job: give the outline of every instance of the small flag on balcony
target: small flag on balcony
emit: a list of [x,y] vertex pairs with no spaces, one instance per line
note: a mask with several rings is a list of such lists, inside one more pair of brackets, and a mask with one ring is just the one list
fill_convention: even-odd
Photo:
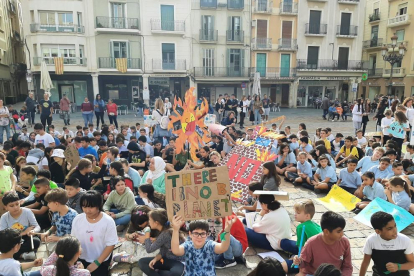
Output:
[[54,57],[55,71],[56,74],[58,75],[62,75],[64,72],[64,61],[63,57]]
[[116,60],[116,68],[119,72],[124,73],[128,72],[127,71],[127,58],[118,58],[114,59]]

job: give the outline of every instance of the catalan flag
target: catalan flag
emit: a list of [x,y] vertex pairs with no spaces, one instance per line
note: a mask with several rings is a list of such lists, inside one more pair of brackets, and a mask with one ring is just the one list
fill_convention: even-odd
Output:
[[62,75],[64,72],[64,62],[63,57],[54,57],[55,71],[56,74],[58,75]]
[[116,61],[116,69],[122,73],[126,73],[127,71],[127,58],[117,58],[115,59]]

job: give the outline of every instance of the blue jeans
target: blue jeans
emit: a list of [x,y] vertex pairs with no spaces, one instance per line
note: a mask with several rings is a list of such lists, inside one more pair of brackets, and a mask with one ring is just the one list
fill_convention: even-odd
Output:
[[5,129],[6,132],[6,137],[7,137],[6,141],[8,141],[10,137],[10,126],[8,125],[4,125],[6,126],[0,126],[0,141],[1,145],[3,142],[3,135]]
[[137,116],[143,116],[143,107],[137,107]]
[[82,116],[84,120],[85,127],[88,127],[88,124],[91,123],[92,125],[93,121],[93,113],[86,114],[82,113]]
[[[126,214],[128,215],[125,215],[119,218],[114,219],[117,226],[118,225],[128,225],[131,219],[131,214]],[[117,209],[110,209],[110,213],[111,212],[115,213],[116,214],[121,212]]]
[[283,250],[291,253],[297,255],[299,250],[298,249],[298,245],[297,247],[296,241],[291,240],[287,239],[282,239],[280,242],[280,246]]
[[230,236],[230,245],[227,251],[223,253],[223,255],[224,259],[231,260],[235,257],[239,257],[242,256],[243,252],[243,248],[241,243],[231,235]]
[[29,111],[27,112],[28,118],[29,125],[30,124],[34,124],[35,112],[36,111]]
[[23,276],[41,276],[40,270],[36,270],[38,271],[27,272],[23,272]]
[[256,125],[261,123],[261,114],[259,114],[259,109],[255,109],[257,110],[254,110],[255,123]]
[[255,231],[249,228],[245,227],[246,235],[247,233],[248,242],[254,246],[264,249],[274,251],[274,250],[267,239],[265,234],[256,233]]
[[327,119],[326,118],[326,116],[329,112],[328,109],[324,109],[323,112],[323,118]]

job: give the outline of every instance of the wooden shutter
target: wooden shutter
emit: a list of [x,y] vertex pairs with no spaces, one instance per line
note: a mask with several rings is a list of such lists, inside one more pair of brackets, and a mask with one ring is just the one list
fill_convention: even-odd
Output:
[[291,21],[282,21],[282,38],[285,39],[291,39],[292,37],[292,30],[293,22]]
[[267,20],[257,20],[257,38],[267,38]]

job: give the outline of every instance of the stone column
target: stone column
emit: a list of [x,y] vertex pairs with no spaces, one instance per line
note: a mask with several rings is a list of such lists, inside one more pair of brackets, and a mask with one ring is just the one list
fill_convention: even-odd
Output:
[[99,86],[98,75],[97,73],[93,73],[91,74],[92,80],[93,89],[94,99],[95,99],[97,94],[99,94]]
[[[149,95],[149,76],[147,75],[143,75],[143,91],[144,103],[148,106],[150,106]],[[145,96],[147,93],[148,97],[146,98]]]

